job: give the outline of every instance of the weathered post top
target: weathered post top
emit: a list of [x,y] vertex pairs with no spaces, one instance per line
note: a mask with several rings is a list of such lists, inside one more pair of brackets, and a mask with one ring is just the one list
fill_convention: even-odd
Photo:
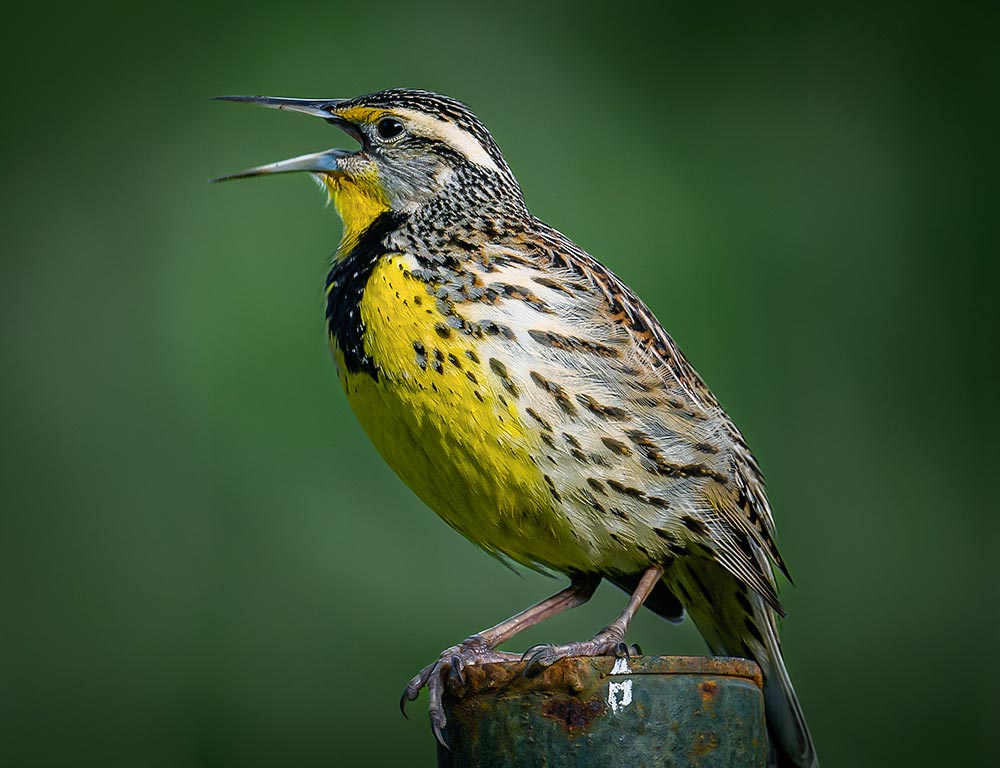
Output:
[[713,657],[641,657],[626,658],[578,657],[563,659],[534,677],[523,676],[524,663],[512,662],[469,666],[464,671],[464,682],[451,680],[444,702],[448,721],[444,734],[451,749],[438,748],[438,768],[552,768],[620,766],[658,768],[764,768],[766,747],[761,671],[756,664],[745,659]]

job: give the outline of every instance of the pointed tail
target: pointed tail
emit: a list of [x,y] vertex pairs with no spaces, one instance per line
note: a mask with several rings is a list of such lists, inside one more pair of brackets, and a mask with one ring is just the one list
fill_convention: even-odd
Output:
[[752,658],[762,669],[764,681],[763,693],[769,737],[768,762],[772,768],[819,768],[818,758],[808,727],[783,661],[777,630],[775,611],[763,598],[717,564],[693,561],[677,561],[671,575],[681,584],[680,594],[686,595],[685,607],[714,654]]
[[818,768],[819,763],[810,733],[783,660],[773,621],[766,621],[764,629],[766,656],[757,660],[764,674],[764,693],[766,716],[770,740],[769,764],[782,768]]

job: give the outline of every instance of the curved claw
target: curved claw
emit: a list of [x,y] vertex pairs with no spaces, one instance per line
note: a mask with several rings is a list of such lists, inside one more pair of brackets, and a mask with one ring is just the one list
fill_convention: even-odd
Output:
[[410,720],[406,712],[406,705],[410,700],[407,695],[407,691],[405,689],[400,698],[399,702],[399,706],[401,713],[405,719]]
[[[442,731],[447,722],[442,701],[444,684],[443,674],[434,674],[427,683],[429,701],[428,708],[428,713],[432,729],[436,739],[445,749],[449,749],[448,745],[444,738]],[[439,665],[446,662],[440,661]],[[450,670],[444,674],[449,674]]]
[[449,748],[443,736],[443,729],[446,724],[443,702],[443,696],[447,683],[456,682],[461,685],[466,685],[465,666],[500,661],[514,661],[517,657],[512,654],[492,650],[482,637],[474,635],[463,643],[445,650],[436,661],[426,667],[412,678],[404,690],[400,700],[400,708],[404,715],[406,703],[417,699],[422,688],[427,687],[429,701],[428,712],[435,738],[445,749]]
[[405,709],[407,703],[416,700],[419,696],[419,692],[427,683],[436,667],[436,663],[427,666],[423,669],[409,681],[402,694],[400,700],[400,709],[405,719],[409,719]]
[[542,644],[529,649],[534,651],[521,674],[527,677],[540,673],[560,660],[569,656],[577,655],[581,651],[580,644],[574,643],[563,646],[548,644]]
[[548,646],[548,644],[538,644],[531,646],[526,650],[523,653],[520,660],[523,662],[528,660],[530,656],[535,656],[539,652]]
[[627,659],[633,652],[641,656],[641,652],[636,645],[630,646],[624,642],[624,632],[618,627],[613,625],[602,629],[592,640],[561,645],[540,644],[530,647],[521,658],[527,663],[521,675],[527,677],[546,667],[550,666],[563,658],[573,656],[594,656],[611,655]]
[[643,654],[641,648],[638,643],[634,643],[630,646],[632,653],[632,655],[637,656],[642,656]]
[[452,656],[450,662],[449,677],[461,685],[465,685],[465,678],[459,658],[456,656]]
[[435,713],[431,713],[430,716],[432,730],[436,740],[446,750],[450,751],[450,747],[445,739],[443,735],[443,729],[446,723],[446,720],[443,714],[439,714],[439,718],[435,718]]
[[548,644],[536,644],[525,651],[521,658],[522,661],[526,661],[525,666],[521,673],[523,677],[529,677],[542,671],[553,664],[559,657],[555,652],[555,646]]
[[545,666],[540,659],[540,655],[544,652],[540,650],[534,654],[528,659],[522,672],[523,677],[529,677],[537,671],[541,671]]

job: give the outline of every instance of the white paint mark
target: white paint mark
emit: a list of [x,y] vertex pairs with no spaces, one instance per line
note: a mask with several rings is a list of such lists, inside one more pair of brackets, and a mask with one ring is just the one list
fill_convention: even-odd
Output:
[[615,675],[618,674],[630,674],[631,670],[629,666],[627,657],[617,658],[614,664],[611,674]]
[[631,704],[632,700],[632,679],[627,679],[621,682],[609,682],[608,703],[614,713],[617,714]]

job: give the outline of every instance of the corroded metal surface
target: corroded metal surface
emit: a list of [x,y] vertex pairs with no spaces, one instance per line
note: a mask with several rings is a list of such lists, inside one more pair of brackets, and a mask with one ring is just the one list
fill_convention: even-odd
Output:
[[522,663],[505,663],[466,667],[463,682],[452,680],[444,702],[448,719],[444,734],[451,750],[438,749],[439,768],[519,768],[622,765],[631,767],[684,768],[763,768],[766,745],[760,670],[752,661],[730,658],[681,657],[579,658],[563,659],[536,676],[524,677]]

